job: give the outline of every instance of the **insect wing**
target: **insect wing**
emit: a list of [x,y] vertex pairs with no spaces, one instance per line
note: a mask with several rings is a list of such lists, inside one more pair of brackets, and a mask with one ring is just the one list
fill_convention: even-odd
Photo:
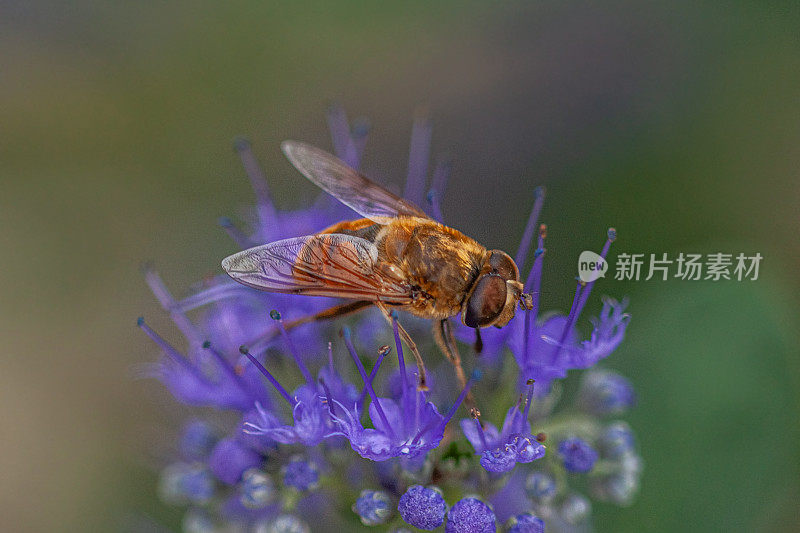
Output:
[[249,249],[223,259],[222,266],[232,278],[243,284],[257,289],[275,292],[337,297],[402,304],[409,303],[411,299],[409,285],[395,276],[388,274],[396,271],[383,269],[374,244],[362,238],[339,234],[322,234],[282,240]]
[[293,165],[308,179],[349,207],[363,216],[381,224],[387,223],[387,219],[402,216],[429,218],[420,208],[379,186],[331,154],[305,143],[294,141],[284,141],[282,145],[282,150]]

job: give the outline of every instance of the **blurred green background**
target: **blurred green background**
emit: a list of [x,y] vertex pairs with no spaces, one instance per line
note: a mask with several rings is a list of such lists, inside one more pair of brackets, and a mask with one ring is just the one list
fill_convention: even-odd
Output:
[[412,113],[423,104],[434,119],[434,152],[450,152],[455,169],[443,208],[448,221],[490,247],[515,249],[538,183],[549,188],[543,219],[550,227],[543,296],[545,308],[568,308],[579,251],[600,248],[609,224],[619,229],[614,253],[759,252],[764,256],[759,280],[753,282],[599,281],[597,293],[630,297],[633,317],[626,341],[606,364],[629,375],[637,387],[641,403],[628,419],[637,431],[646,467],[640,499],[627,511],[598,505],[595,520],[597,531],[800,531],[800,359],[798,351],[800,239],[800,12],[795,2],[722,3],[674,2],[380,2],[371,6],[346,2],[2,2],[0,16],[0,241],[6,258],[0,271],[2,360],[0,378],[0,529],[7,531],[117,530],[138,514],[176,525],[180,513],[156,502],[154,468],[181,411],[158,383],[134,379],[137,365],[157,357],[151,344],[133,325],[139,314],[177,338],[148,291],[137,268],[151,259],[176,293],[218,268],[219,259],[235,250],[215,221],[253,202],[231,142],[240,133],[251,138],[281,207],[299,206],[316,194],[280,156],[279,141],[295,137],[329,148],[324,105],[337,100],[354,116],[368,116],[373,124],[364,167],[388,182],[403,182]]

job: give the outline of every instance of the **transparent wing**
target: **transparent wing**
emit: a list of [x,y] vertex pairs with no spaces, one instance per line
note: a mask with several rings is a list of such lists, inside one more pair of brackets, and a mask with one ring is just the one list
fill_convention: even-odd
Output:
[[387,222],[387,218],[402,216],[429,218],[420,208],[379,186],[334,156],[320,149],[299,141],[284,141],[281,146],[283,151],[292,164],[307,178],[321,188],[363,216],[383,224]]
[[411,286],[397,271],[379,260],[377,248],[370,242],[362,238],[339,234],[321,234],[282,240],[249,249],[230,256],[223,260],[222,266],[233,279],[245,285],[265,291],[320,296],[327,296],[402,304],[411,302]]

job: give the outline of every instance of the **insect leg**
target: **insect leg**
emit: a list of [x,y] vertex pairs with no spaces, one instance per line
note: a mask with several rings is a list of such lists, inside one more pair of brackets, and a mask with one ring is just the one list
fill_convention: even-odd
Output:
[[[369,306],[373,302],[365,301],[355,301],[338,305],[322,311],[313,315],[310,315],[286,322],[283,326],[287,331],[304,324],[320,320],[332,319],[347,315],[358,311]],[[273,326],[260,336],[246,343],[249,347],[251,352],[258,353],[267,348],[271,342],[280,332],[280,328]]]
[[334,306],[315,314],[299,318],[285,323],[284,327],[289,330],[300,325],[320,320],[328,320],[348,315],[359,311],[371,305],[371,301],[355,301]]
[[[438,346],[454,367],[457,379],[462,388],[466,387],[467,379],[462,366],[461,360],[448,319],[444,319],[434,323],[434,338]],[[471,408],[475,406],[473,397],[470,390],[465,399],[466,404]]]
[[[399,335],[409,348],[414,356],[419,373],[419,381],[418,390],[426,391],[428,390],[426,372],[424,362],[417,348],[416,344],[408,333],[399,322],[397,322]],[[377,302],[375,305],[382,311],[385,317],[390,324],[393,324],[392,318],[389,310],[384,304]]]

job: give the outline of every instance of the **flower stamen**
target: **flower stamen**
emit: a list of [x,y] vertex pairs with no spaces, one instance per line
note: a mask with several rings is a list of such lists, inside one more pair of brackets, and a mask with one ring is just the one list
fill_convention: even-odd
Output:
[[407,176],[404,194],[404,198],[417,205],[422,205],[424,187],[427,174],[428,163],[430,158],[430,149],[432,133],[432,126],[426,109],[419,109],[415,115],[412,127],[409,155]]
[[[378,358],[369,375],[368,381],[371,385],[385,356],[389,354],[391,350],[388,346],[384,345],[378,351]],[[365,385],[358,397],[357,402],[359,406],[363,406],[363,402],[367,394],[367,389]]]
[[303,376],[306,381],[310,386],[314,387],[314,380],[310,372],[301,357],[284,326],[281,314],[276,310],[270,311],[270,316],[278,325],[281,334],[288,348]]
[[202,382],[208,383],[208,378],[186,357],[182,354],[168,342],[151,328],[145,321],[143,317],[137,318],[137,326],[145,332],[168,356],[174,362],[182,366]]
[[246,138],[239,138],[234,143],[234,148],[240,157],[243,166],[256,196],[257,204],[257,212],[260,228],[269,228],[274,227],[277,217],[277,211],[271,199],[267,180],[263,171],[251,149],[251,144]]
[[539,216],[543,205],[545,194],[545,187],[539,186],[534,189],[534,196],[535,200],[532,208],[516,254],[514,259],[516,264],[520,267],[522,267],[527,256]]
[[240,353],[246,356],[268,380],[278,392],[293,408],[297,403],[281,385],[273,375],[251,354],[247,346],[242,345],[239,349]]
[[371,398],[377,412],[390,436],[395,439],[396,435],[392,427],[389,423],[385,413],[375,392],[367,376],[365,369],[358,356],[352,343],[350,328],[346,326],[342,330],[342,335],[348,350],[355,363],[367,390]]

